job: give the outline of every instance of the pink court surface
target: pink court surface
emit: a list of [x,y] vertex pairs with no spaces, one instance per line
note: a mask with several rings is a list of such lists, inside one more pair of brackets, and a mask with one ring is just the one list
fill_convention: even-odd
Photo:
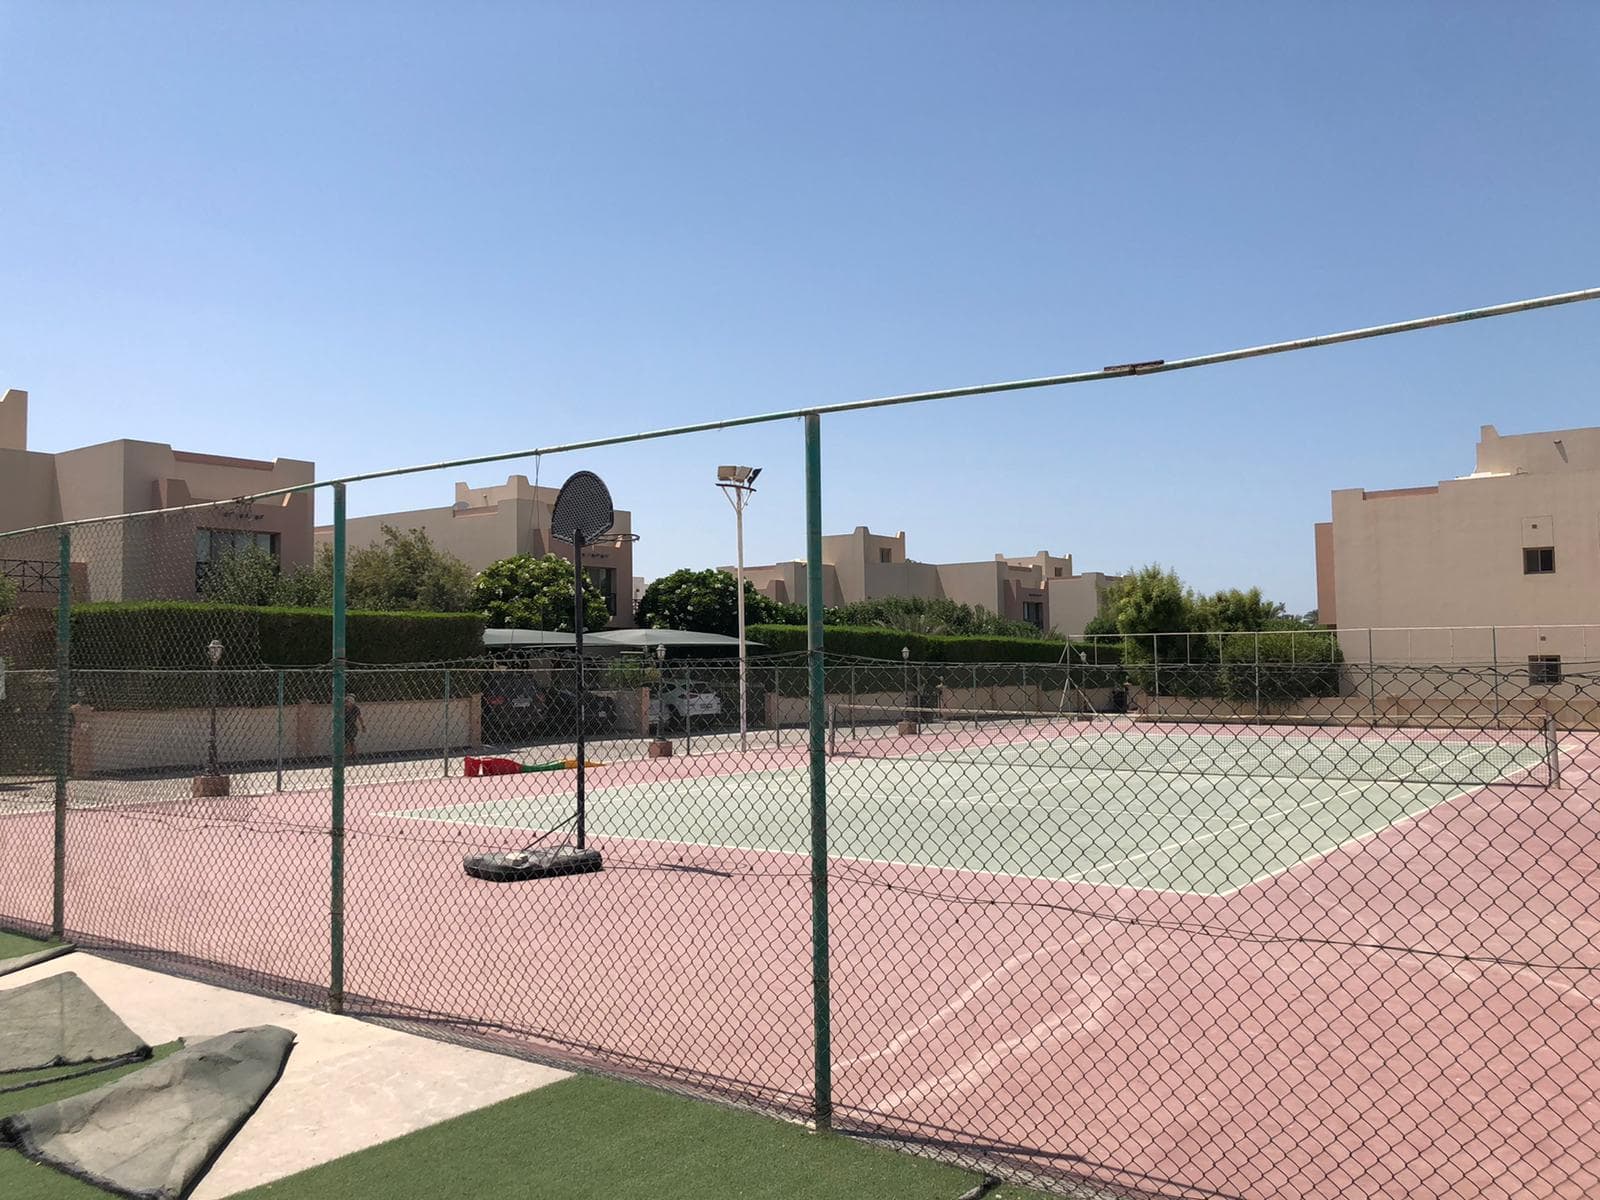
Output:
[[[1378,802],[1394,792],[1280,779],[1264,809],[1236,778],[1178,785],[1168,776],[1090,772],[1048,778],[1042,766],[989,764],[1027,804],[973,799],[966,779],[940,755],[834,760],[829,912],[835,1121],[844,1129],[975,1149],[1054,1177],[1164,1195],[1253,1198],[1563,1196],[1600,1194],[1600,740],[1565,733],[1555,786],[1526,786],[1514,765],[1488,784],[1401,792],[1392,812]],[[590,840],[607,868],[598,874],[499,886],[466,878],[462,858],[475,851],[518,847],[571,808],[571,774],[365,782],[347,789],[345,984],[352,1010],[500,1040],[506,1047],[580,1066],[588,1063],[804,1117],[812,1100],[811,869],[803,750],[792,747],[631,761],[594,769]],[[330,978],[329,795],[327,791],[111,803],[105,782],[74,783],[67,833],[66,926],[85,945],[120,949],[152,964],[214,970],[266,991],[316,998]],[[49,921],[52,816],[0,796],[0,919],[36,926]],[[1212,856],[1192,887],[1146,869],[1159,850],[1170,871],[1208,846],[1262,843],[1257,860]],[[1302,823],[1322,805],[1383,793],[1367,808],[1379,815],[1356,825]],[[1040,832],[1040,812],[1077,795],[1080,822]],[[1092,848],[1080,813],[1119,833]],[[1174,800],[1138,812],[1128,799],[1171,790]],[[1271,739],[1268,728],[1243,726],[1205,736]],[[1190,821],[1188,838],[1136,846]],[[951,846],[943,861],[893,852]],[[1011,820],[985,838],[972,821]]]

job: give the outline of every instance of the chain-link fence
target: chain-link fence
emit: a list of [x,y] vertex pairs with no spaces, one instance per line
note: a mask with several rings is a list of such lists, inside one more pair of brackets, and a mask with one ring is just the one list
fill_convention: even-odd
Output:
[[[0,921],[30,931],[58,929],[85,946],[410,1027],[805,1118],[1077,1194],[1271,1197],[1588,1195],[1599,1189],[1600,823],[1594,664],[1569,658],[1560,665],[1354,662],[1327,637],[1243,653],[1213,635],[1071,650],[1054,662],[952,663],[758,655],[750,664],[741,732],[737,662],[614,652],[589,659],[580,688],[570,651],[486,655],[471,618],[457,628],[317,607],[210,603],[205,574],[264,531],[253,506],[235,504],[0,540],[0,554],[54,585],[20,602],[0,629],[7,669],[0,746]],[[467,857],[568,844],[577,824],[576,734],[586,728],[585,829],[602,871],[500,884],[467,876]]]

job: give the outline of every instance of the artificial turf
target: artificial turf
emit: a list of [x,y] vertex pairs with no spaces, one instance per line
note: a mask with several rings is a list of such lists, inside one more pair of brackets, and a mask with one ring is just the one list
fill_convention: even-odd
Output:
[[56,943],[39,940],[0,930],[0,959],[18,957],[48,948]]
[[[835,1136],[819,1136],[800,1126],[607,1079],[574,1077],[240,1194],[241,1200],[431,1200],[452,1197],[538,1196],[555,1200],[813,1200],[859,1197],[875,1200],[955,1200],[978,1185],[981,1177],[946,1165]],[[995,1200],[1032,1194],[1009,1186],[988,1193]]]

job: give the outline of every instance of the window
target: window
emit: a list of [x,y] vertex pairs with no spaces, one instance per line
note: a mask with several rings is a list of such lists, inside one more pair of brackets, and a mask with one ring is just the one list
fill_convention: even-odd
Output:
[[879,548],[879,563],[886,564],[892,562],[892,551],[886,547]]
[[1554,573],[1554,552],[1553,547],[1540,547],[1538,548],[1524,548],[1523,553],[1523,568],[1524,574]]
[[610,567],[587,567],[586,571],[590,580],[603,594],[608,611],[613,618],[618,614],[616,585],[617,581],[617,569]]
[[195,533],[195,586],[197,591],[202,589],[206,574],[212,564],[232,556],[257,550],[277,559],[280,553],[280,534],[273,532],[200,528]]
[[1529,682],[1533,684],[1560,684],[1563,678],[1560,655],[1534,655],[1529,657]]
[[1037,628],[1042,629],[1044,624],[1044,607],[1042,602],[1026,601],[1023,605],[1023,619]]
[[1056,567],[1053,572],[1054,576],[1058,578],[1062,577],[1064,572],[1062,567]]

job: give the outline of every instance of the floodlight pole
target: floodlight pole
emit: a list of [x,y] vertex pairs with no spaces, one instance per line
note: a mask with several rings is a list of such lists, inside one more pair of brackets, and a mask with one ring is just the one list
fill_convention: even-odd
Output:
[[722,481],[717,484],[727,497],[734,510],[736,518],[736,599],[739,677],[739,746],[742,753],[748,750],[747,678],[748,668],[744,587],[743,512],[750,494],[755,490],[752,482],[754,475],[750,474],[742,481]]
[[586,814],[585,810],[586,780],[585,710],[586,706],[583,638],[584,628],[584,594],[582,570],[584,535],[581,526],[574,530],[573,542],[574,558],[574,609],[576,717],[576,843],[578,850],[586,847]]

